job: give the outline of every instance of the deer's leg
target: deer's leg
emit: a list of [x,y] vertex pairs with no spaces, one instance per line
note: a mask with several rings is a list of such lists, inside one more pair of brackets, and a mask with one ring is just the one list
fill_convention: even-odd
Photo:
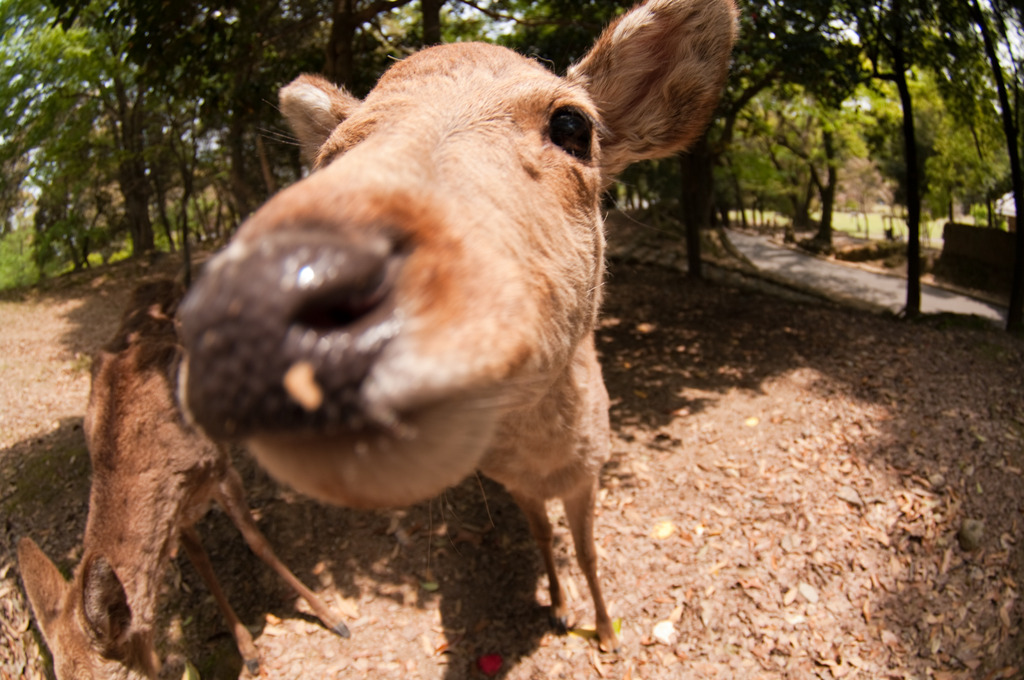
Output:
[[549,579],[549,588],[551,604],[550,615],[553,621],[563,630],[567,627],[567,609],[565,597],[559,581],[554,559],[552,546],[553,532],[547,512],[544,500],[513,493],[513,497],[526,516],[530,527],[531,533],[539,547]]
[[241,533],[252,551],[278,574],[298,595],[305,599],[316,615],[327,628],[339,636],[346,638],[350,638],[350,631],[342,620],[330,610],[318,596],[303,584],[277,556],[266,538],[259,529],[248,507],[241,479],[234,467],[229,465],[217,492],[217,501],[222,506]]
[[221,587],[198,534],[192,526],[181,530],[181,542],[190,560],[208,587],[231,630],[244,663],[249,672],[254,676],[259,674],[259,664],[258,655],[250,633],[240,620],[230,605]]
[[594,539],[594,509],[597,485],[596,481],[586,484],[576,493],[563,498],[566,514],[574,542],[578,563],[586,578],[594,602],[596,617],[596,628],[599,640],[599,645],[602,651],[616,651],[619,647],[619,642],[605,604],[597,574],[597,554]]

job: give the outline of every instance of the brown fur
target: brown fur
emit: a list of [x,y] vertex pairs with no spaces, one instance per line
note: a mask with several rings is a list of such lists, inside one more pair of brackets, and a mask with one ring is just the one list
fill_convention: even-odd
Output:
[[[506,486],[526,513],[548,570],[553,612],[561,619],[566,606],[554,567],[546,500],[562,498],[583,570],[594,598],[601,647],[616,648],[617,639],[598,584],[593,529],[593,508],[599,470],[609,454],[608,401],[592,336],[601,300],[604,246],[598,194],[616,174],[633,161],[669,155],[688,147],[707,126],[724,80],[736,26],[732,0],[651,0],[615,23],[564,80],[511,51],[485,44],[454,44],[427,49],[392,66],[362,103],[319,77],[302,76],[281,91],[281,104],[307,156],[315,156],[315,173],[271,199],[241,228],[231,246],[210,263],[211,298],[239,284],[230,274],[283,233],[315,232],[342,246],[384,236],[404,255],[389,296],[394,308],[385,345],[358,386],[359,407],[375,426],[328,432],[305,429],[241,433],[260,462],[276,477],[323,501],[356,506],[401,505],[428,498],[478,469]],[[554,112],[572,109],[594,122],[589,153],[567,153],[550,135]],[[195,332],[190,361],[202,356],[205,334],[204,298],[196,293],[181,321]],[[202,411],[202,404],[187,404],[188,411]],[[193,394],[186,379],[181,393]]]
[[225,451],[185,424],[173,395],[180,353],[173,320],[182,291],[168,280],[136,289],[116,335],[94,360],[90,397],[84,427],[93,470],[83,558],[70,584],[30,538],[21,539],[18,560],[31,604],[52,653],[58,680],[155,677],[159,665],[154,648],[154,625],[164,572],[180,541],[210,588],[230,625],[244,660],[254,668],[257,654],[250,636],[227,603],[193,527],[215,499],[231,516],[254,551],[296,588],[330,628],[339,620],[278,561],[245,506],[241,481]]

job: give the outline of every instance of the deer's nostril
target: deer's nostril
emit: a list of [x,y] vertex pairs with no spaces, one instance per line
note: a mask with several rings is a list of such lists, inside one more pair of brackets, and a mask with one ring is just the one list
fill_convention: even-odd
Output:
[[304,305],[295,315],[295,321],[298,325],[321,332],[328,332],[334,329],[350,326],[371,310],[372,306],[366,304],[346,303],[328,300]]
[[394,272],[397,268],[397,259],[389,258],[381,263],[375,271],[366,271],[364,281],[352,280],[326,281],[319,289],[301,296],[291,320],[293,324],[323,333],[347,328],[356,324],[380,305],[385,299],[392,287]]

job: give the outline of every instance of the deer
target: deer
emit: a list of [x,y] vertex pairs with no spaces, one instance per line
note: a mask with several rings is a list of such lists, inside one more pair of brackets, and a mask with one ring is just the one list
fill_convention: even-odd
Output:
[[346,638],[348,627],[281,562],[256,524],[246,501],[243,482],[224,445],[215,444],[186,423],[174,396],[181,356],[174,317],[183,291],[173,280],[162,280],[140,285],[133,292],[115,336],[94,358],[84,430],[92,467],[89,507],[81,559],[70,582],[32,539],[24,536],[18,543],[19,568],[32,609],[52,655],[57,680],[156,678],[161,664],[155,649],[156,616],[163,577],[180,544],[208,587],[231,630],[246,668],[255,675],[260,661],[251,635],[232,609],[218,581],[194,525],[216,501],[240,531],[251,549],[303,598],[326,627]]
[[271,476],[313,499],[354,509],[402,506],[426,500],[477,472],[499,482],[524,512],[544,562],[554,623],[565,623],[568,605],[556,570],[547,502],[560,499],[594,606],[599,647],[613,652],[620,644],[599,583],[593,518],[601,468],[610,455],[609,397],[603,381],[594,338],[605,266],[601,193],[629,163],[683,152],[706,131],[725,82],[737,26],[733,0],[653,0],[635,7],[608,26],[588,53],[561,78],[536,61],[487,43],[458,43],[429,47],[391,65],[363,100],[318,76],[303,73],[279,92],[279,104],[312,171],[268,200],[242,224],[226,248],[213,257],[178,311],[186,353],[179,383],[180,401],[192,422],[214,440],[242,442]]

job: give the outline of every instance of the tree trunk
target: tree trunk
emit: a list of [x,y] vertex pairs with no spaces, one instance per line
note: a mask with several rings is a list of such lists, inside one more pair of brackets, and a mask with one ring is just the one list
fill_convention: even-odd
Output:
[[440,44],[442,40],[441,35],[441,28],[440,15],[444,0],[421,0],[423,28],[423,42],[425,46]]
[[749,228],[746,212],[746,206],[743,197],[742,188],[738,177],[735,171],[731,169],[731,162],[729,175],[732,182],[736,198],[736,207],[739,212],[739,217],[740,227],[745,230]]
[[160,171],[152,173],[157,212],[160,224],[167,239],[169,244],[169,249],[172,254],[176,252],[176,245],[173,236],[173,229],[166,209],[167,193],[165,184],[162,179],[161,172]]
[[125,201],[125,215],[126,223],[132,242],[132,256],[138,256],[153,250],[155,246],[154,235],[149,213],[149,188],[143,165],[138,159],[128,158],[120,164],[118,172],[118,182]]
[[326,49],[324,75],[330,81],[345,86],[350,86],[354,68],[354,41],[357,28],[357,20],[355,14],[355,0],[336,0],[335,7],[331,22],[331,31]]
[[181,203],[182,216],[181,223],[181,238],[183,261],[183,273],[184,285],[187,290],[192,284],[192,273],[191,250],[188,225],[188,202],[192,192],[191,181],[188,187],[185,188]]
[[1021,217],[1024,213],[1024,179],[1020,163],[1018,131],[1009,100],[1001,66],[998,60],[987,21],[977,0],[973,0],[971,7],[975,22],[978,26],[983,38],[986,54],[990,62],[997,88],[1011,169],[1011,178],[1015,209],[1018,221],[1014,242],[1014,263],[1008,312],[1007,330],[1016,333],[1024,332],[1024,229],[1020,223]]
[[258,133],[256,136],[256,145],[262,174],[268,197],[276,193],[278,189],[276,179],[273,174],[271,166],[262,137]]
[[920,186],[920,174],[918,166],[916,139],[911,96],[906,76],[906,65],[902,45],[896,45],[894,49],[894,75],[900,98],[903,120],[904,151],[906,163],[908,241],[907,246],[907,297],[905,311],[907,318],[915,318],[921,313],[921,298],[920,225],[921,209]]
[[686,235],[688,266],[688,276],[692,279],[701,279],[703,275],[702,268],[700,234],[701,230],[710,228],[712,204],[711,196],[713,189],[713,173],[711,151],[706,132],[687,153],[680,156],[680,165],[682,178],[681,203],[682,218]]
[[199,225],[200,234],[205,238],[211,235],[213,231],[210,222],[210,218],[209,211],[202,206],[197,195],[193,193],[192,200],[192,208]]
[[801,231],[808,230],[811,226],[810,207],[816,187],[813,180],[809,180],[802,196],[798,195],[794,195],[794,216],[792,221],[795,228]]
[[832,247],[832,226],[837,180],[837,167],[834,134],[829,130],[823,132],[824,149],[827,163],[827,179],[821,191],[822,213],[816,240],[830,251]]
[[180,208],[179,225],[183,256],[184,282],[186,289],[190,287],[192,282],[192,276],[191,249],[189,235],[189,225],[188,206],[194,192],[195,178],[196,150],[194,146],[188,147],[183,143],[180,148],[179,161],[179,171],[182,182],[182,195],[180,201]]
[[240,221],[248,216],[255,205],[251,184],[246,176],[246,168],[247,152],[244,141],[244,124],[239,113],[235,113],[229,125],[227,141],[230,155],[229,185],[235,211]]
[[127,92],[120,79],[115,79],[113,83],[116,100],[117,119],[115,125],[121,160],[118,165],[117,176],[118,184],[124,199],[126,225],[132,241],[132,255],[137,256],[154,249],[155,245],[153,229],[149,214],[150,186],[144,156],[145,143],[143,133],[144,97],[141,90],[131,102]]
[[[360,27],[382,13],[390,11],[409,3],[411,0],[376,0],[364,2],[360,8],[357,0],[334,0],[334,9],[331,20],[331,30],[326,49],[324,75],[331,81],[353,90],[352,78],[355,72],[355,37]],[[444,0],[428,0],[428,2],[437,2],[437,9],[432,11],[438,16],[437,41],[440,42],[439,16],[440,8]]]
[[87,269],[90,268],[89,257],[91,250],[91,240],[87,233],[82,239],[81,254],[83,267]]
[[216,202],[218,207],[214,238],[220,240],[235,230],[244,218],[237,211],[231,187],[222,181],[216,181],[214,185],[217,198]]

